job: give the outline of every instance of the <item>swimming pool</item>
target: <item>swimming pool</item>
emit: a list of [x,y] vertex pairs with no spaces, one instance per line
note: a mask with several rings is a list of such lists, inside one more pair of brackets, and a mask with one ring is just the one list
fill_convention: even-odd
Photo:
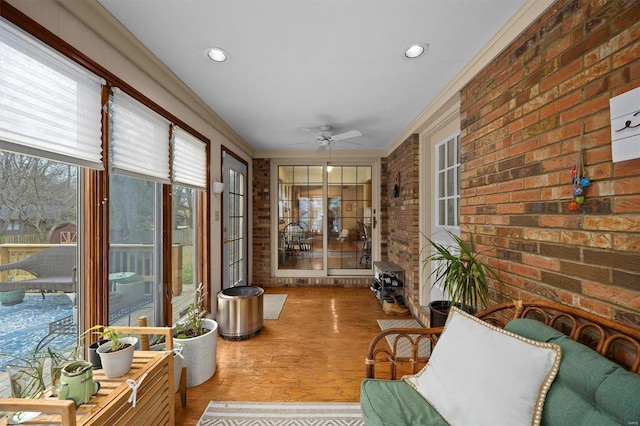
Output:
[[[40,340],[48,334],[49,328],[49,323],[72,315],[73,302],[67,295],[46,295],[44,300],[41,295],[31,295],[27,294],[24,299],[23,303],[10,306],[0,306],[0,353],[8,353],[22,357],[34,350]],[[75,343],[75,336],[67,335],[61,335],[52,340],[49,346],[56,348],[63,348]],[[7,362],[13,362],[11,358],[0,356],[0,371],[5,371]]]

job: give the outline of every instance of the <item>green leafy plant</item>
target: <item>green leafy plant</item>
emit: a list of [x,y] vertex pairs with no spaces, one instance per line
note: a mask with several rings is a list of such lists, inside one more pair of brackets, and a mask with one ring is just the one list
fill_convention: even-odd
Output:
[[110,351],[115,352],[124,349],[130,345],[128,342],[121,341],[123,334],[119,332],[113,328],[106,326],[100,325],[96,325],[84,331],[84,333],[78,338],[82,340],[89,333],[98,330],[102,330],[98,333],[99,339],[107,339],[110,346]]
[[46,354],[44,351],[34,351],[24,356],[18,356],[11,354],[2,354],[3,357],[11,358],[11,361],[7,362],[6,366],[10,379],[12,393],[15,398],[41,398],[44,394],[44,373]]
[[204,329],[202,325],[202,317],[205,313],[204,304],[204,296],[202,287],[202,283],[200,283],[197,288],[195,293],[196,299],[195,303],[190,304],[188,308],[187,314],[184,319],[176,324],[176,330],[173,336],[179,339],[183,339],[201,336],[209,331],[208,329]]
[[34,350],[23,356],[19,356],[7,353],[1,353],[0,356],[12,359],[6,363],[7,370],[10,374],[12,393],[15,397],[22,398],[42,398],[45,387],[45,369],[48,364],[50,368],[51,381],[54,391],[59,383],[61,372],[64,366],[71,361],[80,359],[78,347],[77,346],[71,349],[67,348],[60,350],[49,347],[44,350]]
[[433,250],[431,254],[425,258],[423,268],[435,264],[429,275],[432,280],[432,286],[441,285],[443,292],[449,296],[451,302],[457,302],[461,304],[463,309],[477,311],[479,307],[487,307],[490,291],[488,279],[490,277],[501,282],[497,274],[492,267],[480,260],[476,251],[475,239],[473,233],[469,233],[469,243],[463,240],[458,236],[448,231],[446,231],[454,243],[451,247],[434,241],[425,236]]

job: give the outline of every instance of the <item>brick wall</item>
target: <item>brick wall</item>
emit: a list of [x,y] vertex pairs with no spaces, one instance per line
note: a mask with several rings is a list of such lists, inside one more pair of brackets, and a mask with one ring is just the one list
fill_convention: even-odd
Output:
[[[419,286],[419,240],[418,236],[419,202],[419,135],[412,135],[386,158],[382,183],[382,215],[383,221],[382,234],[382,241],[386,243],[386,259],[399,265],[404,270],[405,278],[405,296],[408,302],[412,300],[417,302]],[[399,177],[399,193],[397,199],[392,195],[396,177]]]
[[257,285],[262,285],[271,274],[270,261],[271,260],[270,227],[271,214],[270,209],[270,161],[267,159],[253,159],[253,170],[252,195],[253,209],[252,230],[253,234],[252,239],[253,245],[252,284]]
[[[496,298],[544,298],[575,306],[624,323],[640,325],[640,160],[611,163],[609,98],[640,86],[640,1],[558,1],[461,91],[461,137],[462,169],[461,222],[477,233],[489,262],[499,269],[506,286],[500,288]],[[570,169],[576,164],[580,147],[583,151],[586,175],[592,182],[586,193],[586,200],[576,213],[569,209],[573,189]]]
[[271,179],[270,174],[270,159],[253,159],[253,219],[252,224],[253,238],[252,275],[251,284],[266,287],[368,287],[371,283],[371,277],[359,277],[295,278],[275,278],[271,268],[271,238],[270,234],[271,224],[270,197],[271,197],[270,186]]

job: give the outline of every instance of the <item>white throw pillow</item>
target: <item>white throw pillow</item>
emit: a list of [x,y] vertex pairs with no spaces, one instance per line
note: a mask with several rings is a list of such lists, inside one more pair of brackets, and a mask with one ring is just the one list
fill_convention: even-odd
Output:
[[506,331],[485,322],[454,307],[449,315],[445,328],[425,368],[415,375],[403,377],[413,387],[452,425],[539,425],[546,394],[557,373],[561,357],[561,349],[557,344],[537,342]]

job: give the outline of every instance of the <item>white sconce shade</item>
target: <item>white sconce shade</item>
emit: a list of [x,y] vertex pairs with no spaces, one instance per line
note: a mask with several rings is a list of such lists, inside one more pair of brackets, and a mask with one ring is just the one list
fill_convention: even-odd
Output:
[[213,193],[219,194],[223,192],[224,190],[224,183],[216,180],[215,179],[212,183],[212,189]]

